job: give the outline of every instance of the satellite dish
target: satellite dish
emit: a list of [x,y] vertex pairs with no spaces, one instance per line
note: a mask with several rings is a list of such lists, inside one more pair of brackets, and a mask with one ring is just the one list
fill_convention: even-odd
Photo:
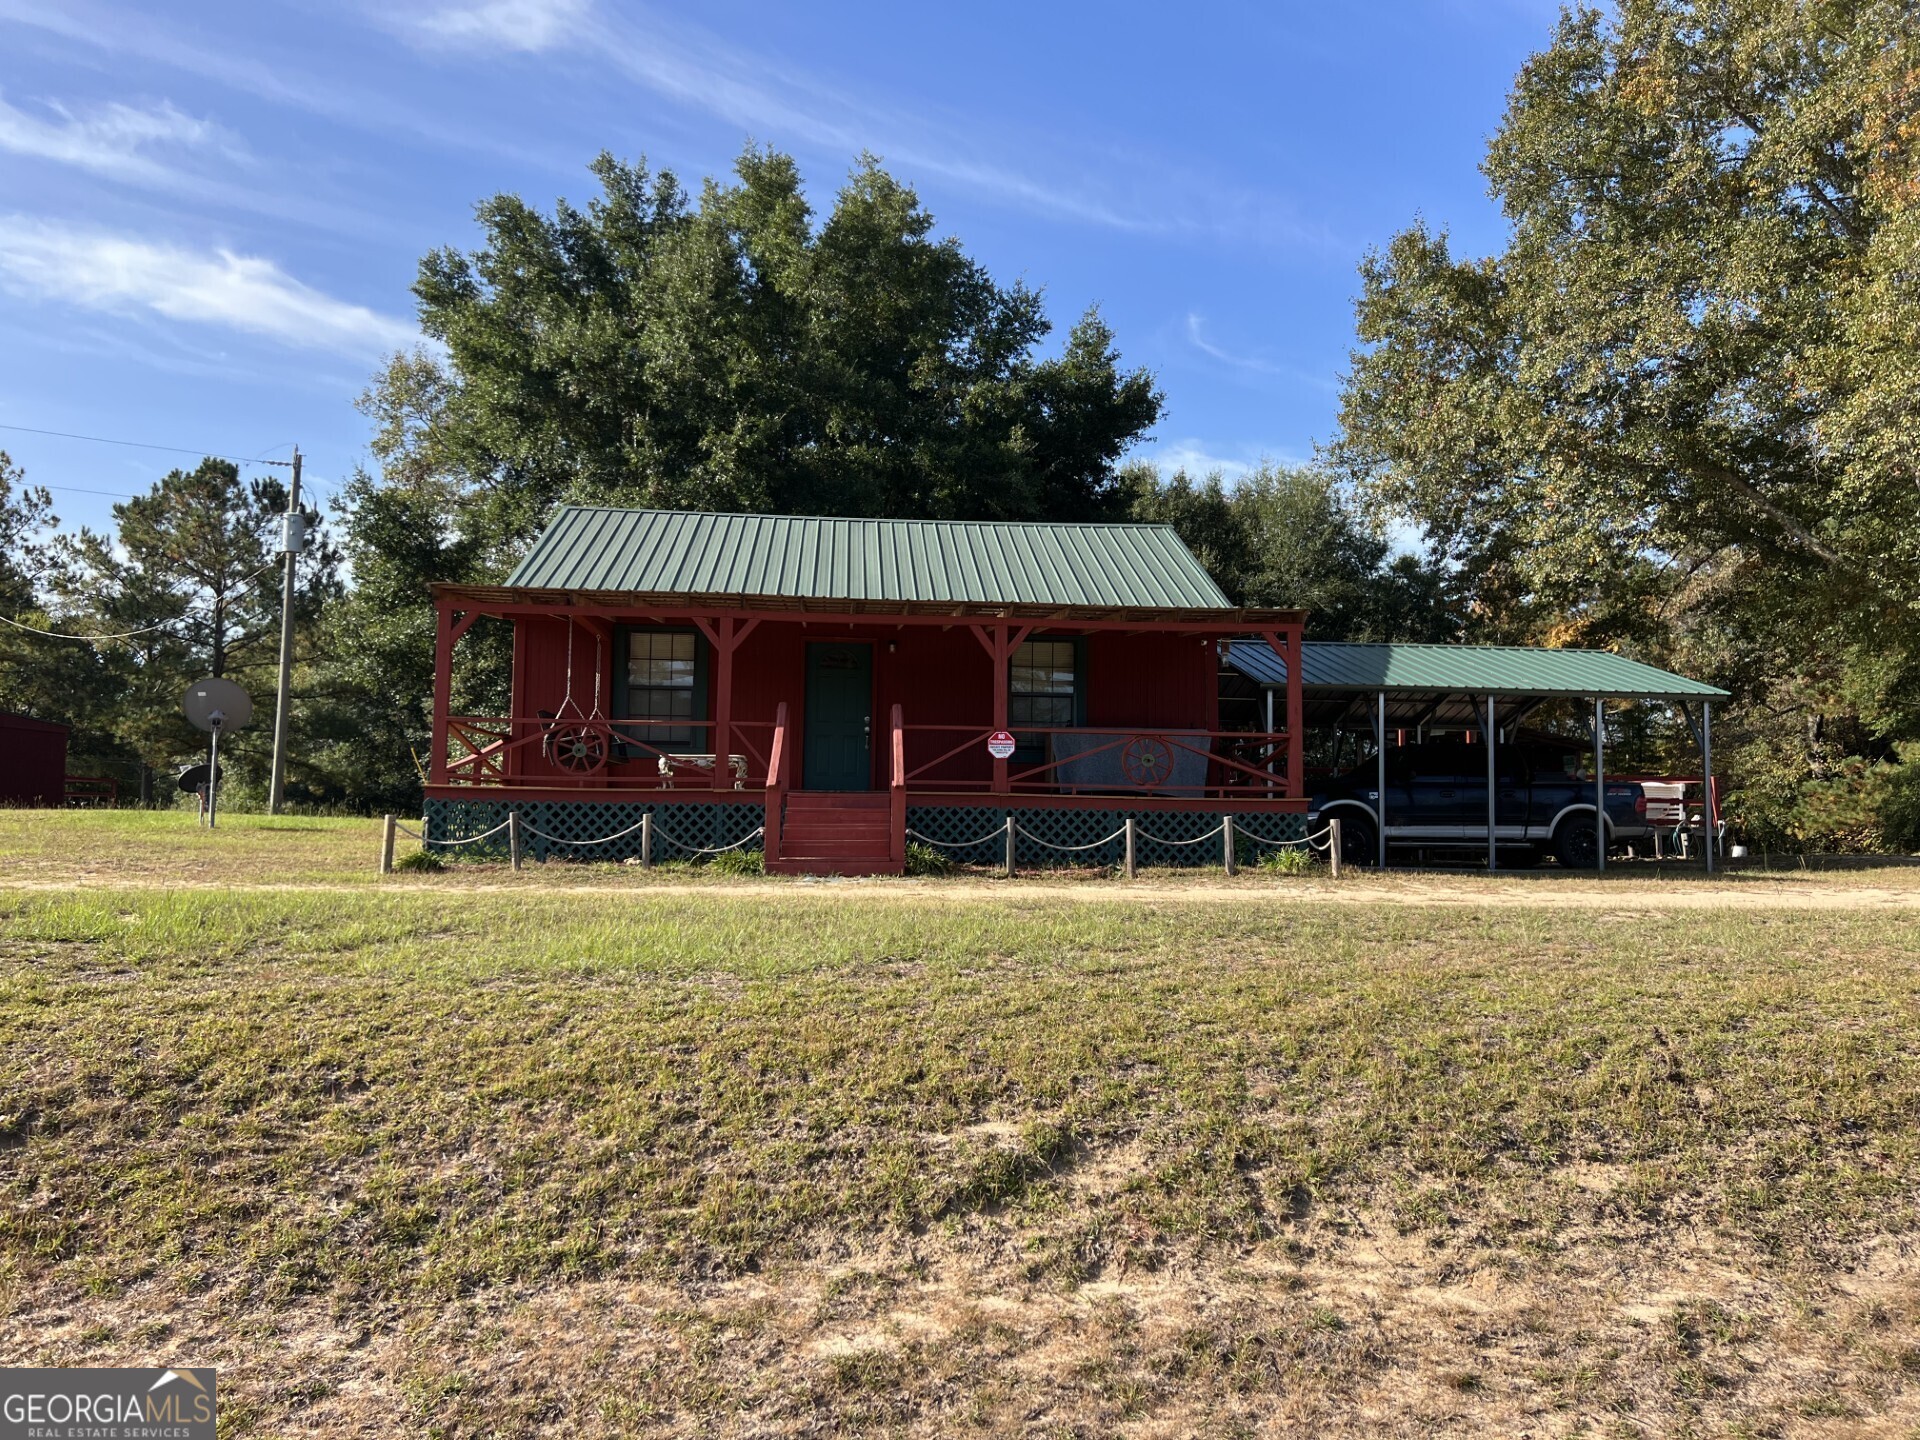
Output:
[[209,677],[190,686],[183,699],[183,708],[189,721],[201,731],[230,731],[245,727],[251,719],[252,705],[245,691],[232,682],[221,678]]
[[[181,792],[190,794],[198,791],[207,784],[210,771],[209,765],[203,762],[182,769],[177,777],[177,786]],[[220,778],[224,780],[224,765],[220,769]]]

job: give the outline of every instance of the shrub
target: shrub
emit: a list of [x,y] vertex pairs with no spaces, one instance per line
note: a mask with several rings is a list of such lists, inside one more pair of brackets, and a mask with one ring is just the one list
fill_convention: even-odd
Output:
[[939,876],[952,874],[957,868],[955,863],[949,856],[929,845],[915,842],[908,845],[906,851],[906,874],[910,876]]
[[1258,864],[1260,871],[1270,874],[1290,876],[1304,874],[1312,869],[1314,862],[1311,854],[1306,847],[1289,846],[1271,850],[1263,855]]
[[438,852],[424,848],[417,851],[403,855],[394,862],[393,869],[397,872],[440,872],[446,868],[446,862]]
[[706,869],[713,874],[727,876],[760,876],[765,874],[764,855],[761,850],[731,849],[712,856],[706,862]]

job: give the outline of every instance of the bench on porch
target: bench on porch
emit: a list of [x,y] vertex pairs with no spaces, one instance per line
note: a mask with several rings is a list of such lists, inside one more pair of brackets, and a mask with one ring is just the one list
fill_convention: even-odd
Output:
[[[714,769],[716,758],[714,753],[674,752],[660,755],[657,766],[663,788],[673,789],[677,777],[689,774],[699,777],[703,786]],[[733,789],[744,790],[747,773],[747,757],[738,753],[729,755],[729,769],[734,778]]]

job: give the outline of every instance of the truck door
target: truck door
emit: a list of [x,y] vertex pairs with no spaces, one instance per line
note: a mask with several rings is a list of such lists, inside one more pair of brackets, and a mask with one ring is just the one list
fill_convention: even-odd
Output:
[[1485,777],[1475,784],[1466,772],[1468,757],[1484,759],[1484,752],[1448,741],[1417,746],[1405,750],[1409,775],[1406,823],[1393,827],[1393,837],[1408,841],[1456,841],[1462,838],[1468,812],[1477,799],[1484,816]]
[[[1505,747],[1496,751],[1496,834],[1500,840],[1527,839],[1529,826],[1533,821],[1531,799],[1532,768],[1525,753],[1513,747]],[[1484,807],[1481,822],[1484,828]]]

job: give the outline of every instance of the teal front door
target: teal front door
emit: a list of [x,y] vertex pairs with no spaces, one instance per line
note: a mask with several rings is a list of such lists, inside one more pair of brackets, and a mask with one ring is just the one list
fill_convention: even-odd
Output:
[[864,643],[809,643],[807,647],[803,789],[852,791],[870,789],[871,768],[871,648]]

